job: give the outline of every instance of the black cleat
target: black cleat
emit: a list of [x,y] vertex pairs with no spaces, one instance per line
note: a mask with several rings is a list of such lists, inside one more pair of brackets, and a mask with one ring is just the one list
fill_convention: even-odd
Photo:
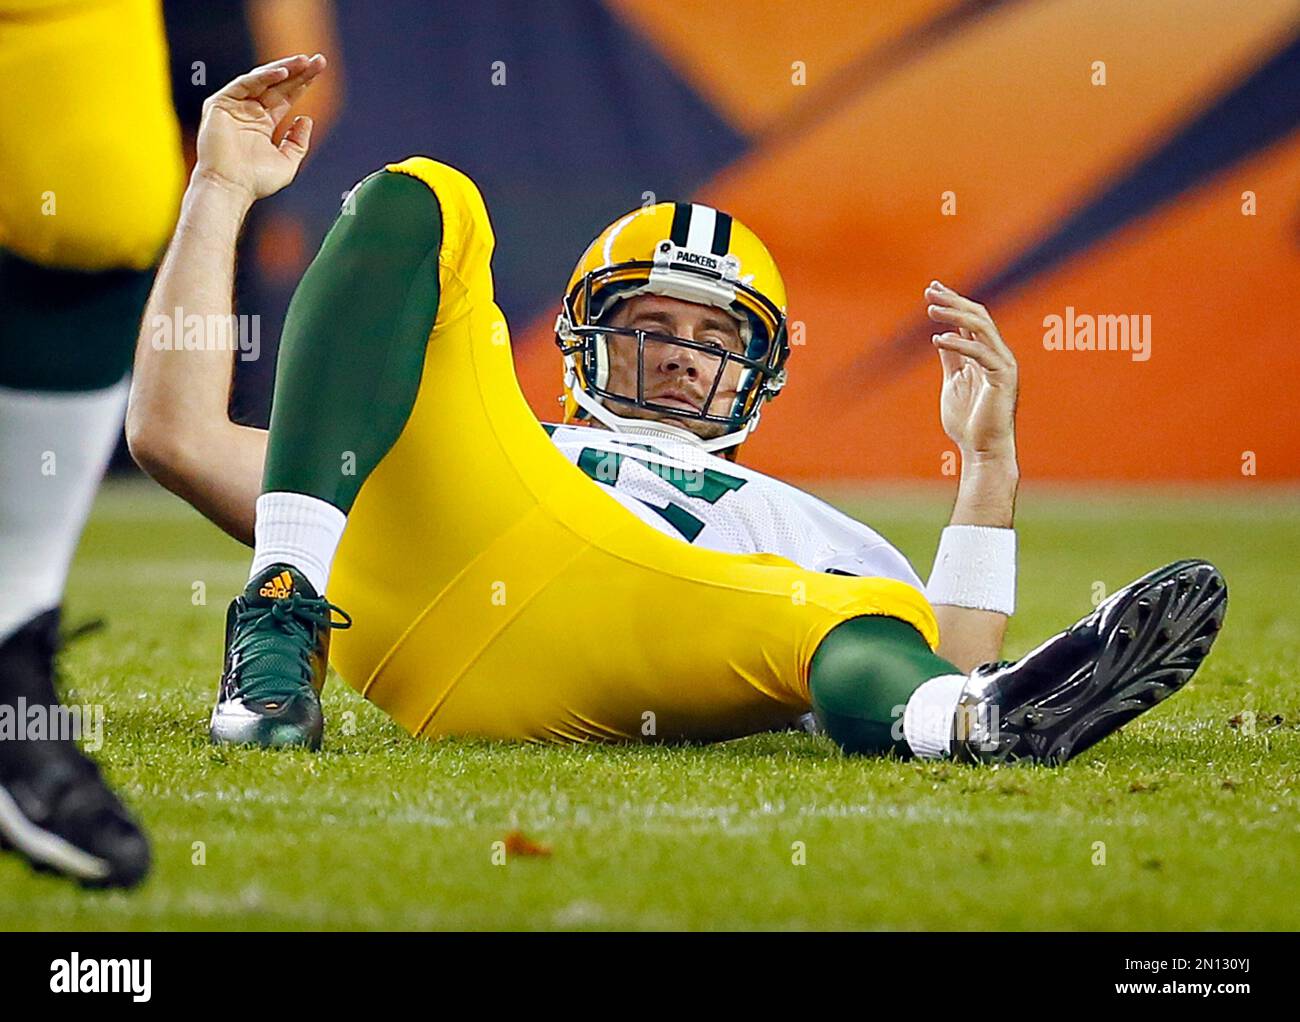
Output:
[[[0,739],[0,848],[19,852],[39,871],[64,874],[90,887],[134,887],[150,870],[150,853],[147,839],[125,808],[104,782],[95,763],[70,740],[47,737],[32,739],[14,736]],[[41,614],[0,644],[0,701],[15,706],[20,696],[28,707],[57,707],[53,678],[53,661],[58,644],[58,609]]]
[[1102,602],[1094,612],[1014,663],[988,664],[976,669],[967,683],[957,715],[954,756],[973,762],[994,763],[1023,760],[1056,765],[1077,755],[1184,686],[1210,650],[1226,614],[1227,587],[1215,566],[1200,560],[1182,560],[1147,574]]
[[[210,737],[214,743],[253,745],[268,747],[299,746],[317,750],[322,742],[324,723],[319,694],[325,682],[331,628],[348,628],[351,620],[339,609],[317,595],[308,580],[292,567],[277,563],[250,580],[243,594],[232,601],[227,613],[225,666],[210,724]],[[343,621],[332,621],[333,612],[342,615]]]

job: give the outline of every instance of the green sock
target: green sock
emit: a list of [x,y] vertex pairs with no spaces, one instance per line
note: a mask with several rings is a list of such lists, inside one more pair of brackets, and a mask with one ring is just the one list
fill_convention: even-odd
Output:
[[902,732],[902,708],[921,683],[941,675],[966,673],[933,652],[915,627],[895,617],[862,616],[841,623],[828,634],[815,651],[810,667],[809,684],[813,706],[828,735],[849,753],[885,754],[892,750],[905,758],[912,754]]
[[292,298],[281,342],[262,491],[291,492],[317,497],[348,513],[363,483],[396,441],[408,419],[418,391],[428,339],[436,317],[439,295],[438,258],[442,233],[440,209],[432,191],[421,180],[384,170],[363,180],[330,231]]
[[113,270],[93,272],[48,268],[26,261],[4,250],[0,253],[0,386],[15,390],[68,392],[101,390],[117,384],[129,369],[143,309],[155,271]]

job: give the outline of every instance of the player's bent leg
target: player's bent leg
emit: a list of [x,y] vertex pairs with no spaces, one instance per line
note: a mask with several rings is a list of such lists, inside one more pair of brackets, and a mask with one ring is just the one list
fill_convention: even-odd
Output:
[[228,613],[226,664],[209,731],[216,742],[319,746],[324,729],[319,696],[325,675],[333,608],[324,598],[334,552],[358,492],[404,428],[418,389],[427,341],[439,307],[438,259],[443,221],[429,188],[410,177],[386,171],[370,176],[356,188],[294,294],[283,333],[262,495],[257,503],[255,552],[248,585]]
[[381,170],[357,185],[292,298],[281,346],[263,489],[311,494],[348,512],[360,489],[406,425],[417,394],[427,345],[439,305],[438,261],[442,235],[441,216],[432,191],[409,176]]

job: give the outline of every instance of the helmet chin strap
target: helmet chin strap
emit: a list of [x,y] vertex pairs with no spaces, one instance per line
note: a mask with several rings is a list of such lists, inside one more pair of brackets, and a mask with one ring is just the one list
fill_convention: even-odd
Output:
[[578,406],[613,432],[635,435],[660,437],[685,442],[705,452],[712,453],[735,446],[743,442],[756,424],[757,418],[739,430],[707,440],[684,428],[655,420],[620,416],[611,411],[600,401],[574,385],[566,373],[566,386]]

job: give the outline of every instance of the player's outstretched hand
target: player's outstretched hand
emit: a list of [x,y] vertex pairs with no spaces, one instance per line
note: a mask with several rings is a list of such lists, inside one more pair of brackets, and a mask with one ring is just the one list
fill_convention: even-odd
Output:
[[246,194],[249,202],[271,195],[292,181],[309,147],[312,124],[311,117],[294,117],[277,146],[273,136],[297,99],[326,66],[325,56],[299,54],[268,63],[236,78],[206,100],[197,139],[196,177],[206,177]]
[[947,329],[931,336],[942,363],[941,420],[945,432],[958,446],[964,459],[1015,462],[1014,420],[1018,388],[1018,367],[1014,356],[1001,337],[987,309],[935,280],[925,290],[928,318]]

